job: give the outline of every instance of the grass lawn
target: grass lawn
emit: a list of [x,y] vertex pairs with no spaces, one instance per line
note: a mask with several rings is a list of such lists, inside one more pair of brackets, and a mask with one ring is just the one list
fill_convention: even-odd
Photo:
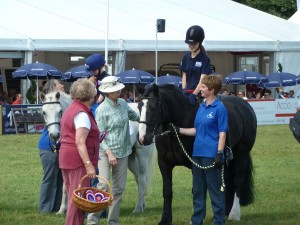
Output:
[[[227,224],[252,225],[296,225],[300,224],[300,145],[294,138],[287,125],[277,125],[275,126],[259,126],[255,145],[252,151],[252,155],[255,172],[254,176],[255,184],[255,201],[252,205],[242,208],[242,219],[239,223],[227,221]],[[38,155],[37,142],[40,135],[8,135],[0,136],[0,166],[1,170],[0,179],[0,224],[11,225],[64,225],[64,216],[58,216],[54,214],[43,215],[38,213],[39,191],[40,184],[42,177],[42,166]],[[154,225],[158,223],[161,217],[163,200],[162,193],[162,181],[158,167],[156,166],[152,183],[146,198],[147,207],[144,213],[138,214],[132,214],[137,197],[137,188],[133,176],[129,173],[126,191],[123,200],[121,214],[121,224],[128,225]],[[173,172],[173,225],[181,225],[188,224],[192,213],[191,176],[191,171],[182,167],[177,167]],[[210,206],[208,206],[206,219],[204,225],[212,225],[212,215]],[[107,224],[102,219],[101,225]]]

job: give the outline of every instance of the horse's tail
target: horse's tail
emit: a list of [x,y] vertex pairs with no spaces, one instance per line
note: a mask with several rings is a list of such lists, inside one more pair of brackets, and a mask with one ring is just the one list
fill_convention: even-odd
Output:
[[253,168],[252,159],[250,153],[248,153],[247,156],[247,161],[244,176],[244,180],[243,184],[241,188],[240,195],[240,205],[242,206],[246,206],[254,202],[254,187],[253,172]]
[[146,193],[148,192],[150,185],[151,187],[153,175],[155,167],[156,163],[155,165],[156,160],[155,160],[157,155],[157,151],[154,143],[148,146],[150,149],[149,148],[149,152],[150,150],[148,160],[147,177],[146,192]]

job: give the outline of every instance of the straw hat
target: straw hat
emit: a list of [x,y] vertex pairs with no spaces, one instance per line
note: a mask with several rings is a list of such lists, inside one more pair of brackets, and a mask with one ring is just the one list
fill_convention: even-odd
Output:
[[99,87],[99,91],[103,92],[104,93],[109,93],[118,91],[124,88],[125,87],[124,84],[118,82],[118,77],[114,76],[107,76],[101,81],[101,85]]

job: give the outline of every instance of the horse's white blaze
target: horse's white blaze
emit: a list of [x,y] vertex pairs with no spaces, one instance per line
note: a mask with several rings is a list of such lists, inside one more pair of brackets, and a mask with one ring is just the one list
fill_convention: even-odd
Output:
[[[146,122],[146,114],[148,101],[149,100],[146,99],[142,100],[143,104],[143,105],[141,109],[140,121],[142,121]],[[139,138],[140,142],[143,142],[144,137],[146,134],[146,126],[148,126],[144,123],[140,123],[139,126]]]
[[240,221],[241,214],[240,207],[239,199],[236,195],[236,194],[235,192],[234,199],[234,200],[232,208],[228,218],[230,220],[236,221]]

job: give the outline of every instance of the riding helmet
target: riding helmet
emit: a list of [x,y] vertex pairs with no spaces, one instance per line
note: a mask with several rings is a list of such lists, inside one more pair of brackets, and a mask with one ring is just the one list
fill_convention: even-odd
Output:
[[102,55],[100,54],[93,54],[87,58],[86,61],[85,65],[86,65],[88,71],[92,71],[97,69],[103,66],[106,62]]
[[202,43],[205,37],[204,31],[202,27],[198,25],[193,25],[187,30],[186,35],[185,43],[189,44]]

